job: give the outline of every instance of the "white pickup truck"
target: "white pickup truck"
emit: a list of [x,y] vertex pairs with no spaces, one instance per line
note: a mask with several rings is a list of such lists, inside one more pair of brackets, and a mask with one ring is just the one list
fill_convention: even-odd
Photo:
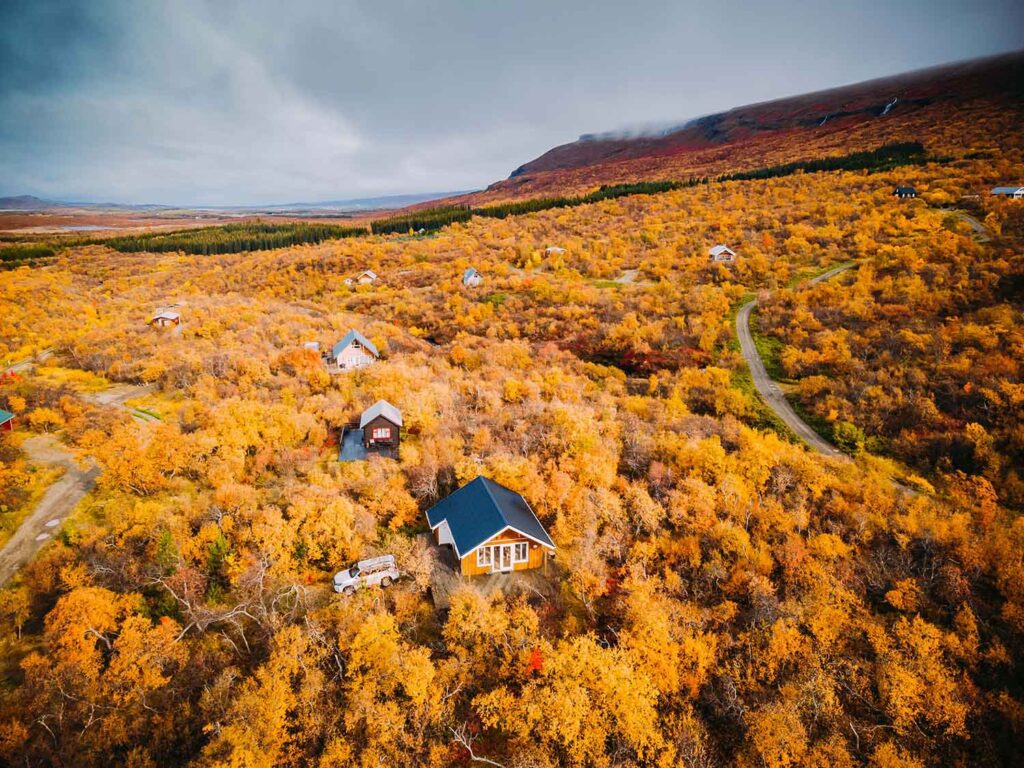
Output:
[[333,588],[336,593],[351,594],[359,587],[365,585],[379,585],[385,587],[390,586],[400,575],[393,555],[385,555],[360,561],[353,566],[336,574],[333,580]]

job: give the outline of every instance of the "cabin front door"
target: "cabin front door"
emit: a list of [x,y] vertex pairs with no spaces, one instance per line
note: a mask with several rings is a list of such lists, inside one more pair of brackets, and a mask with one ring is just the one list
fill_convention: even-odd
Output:
[[513,570],[513,545],[509,544],[507,545],[497,545],[493,547],[493,563],[492,568],[494,572],[509,572]]

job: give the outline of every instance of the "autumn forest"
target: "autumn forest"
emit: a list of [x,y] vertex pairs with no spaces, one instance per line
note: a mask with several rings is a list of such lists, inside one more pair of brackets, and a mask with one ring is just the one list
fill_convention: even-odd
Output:
[[[1022,101],[978,98],[877,124],[850,118],[825,135],[807,127],[746,138],[723,148],[527,173],[484,192],[351,225],[254,223],[172,233],[16,243],[45,257],[0,273],[0,408],[13,415],[12,431],[0,431],[0,544],[33,548],[19,568],[0,563],[0,763],[15,766],[494,766],[516,768],[740,765],[899,768],[1020,765],[1024,716],[1024,201],[991,196],[993,185],[1023,181]],[[555,557],[532,576],[461,577],[441,609],[435,575],[445,564],[423,513],[480,474],[523,496],[556,545]],[[759,393],[736,336],[739,308],[756,299],[750,327],[766,371],[799,416],[842,454],[835,458],[810,450]],[[381,398],[401,409],[403,438],[396,455],[339,462],[341,433]],[[394,554],[402,577],[391,586],[336,594],[330,580],[340,569],[377,554]],[[380,352],[374,364],[338,374],[321,354],[355,328]],[[57,482],[81,500],[40,539],[18,537]],[[148,323],[162,309],[181,319],[171,328]],[[708,259],[716,243],[735,251],[733,262]]]

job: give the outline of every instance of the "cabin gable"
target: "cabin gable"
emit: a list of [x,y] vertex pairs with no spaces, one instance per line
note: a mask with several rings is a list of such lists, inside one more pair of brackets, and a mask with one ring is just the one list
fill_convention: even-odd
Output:
[[[466,576],[472,576],[498,572],[510,572],[528,570],[542,567],[549,552],[548,548],[516,531],[511,528],[506,528],[472,551],[462,556],[460,560],[460,572]],[[440,534],[438,540],[440,544]]]

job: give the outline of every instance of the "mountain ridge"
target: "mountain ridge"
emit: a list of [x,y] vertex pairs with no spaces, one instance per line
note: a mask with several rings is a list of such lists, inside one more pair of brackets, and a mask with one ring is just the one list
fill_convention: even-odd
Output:
[[855,149],[866,150],[886,141],[918,140],[937,133],[948,110],[997,105],[1001,114],[1022,115],[1024,102],[1024,50],[907,72],[827,89],[749,104],[682,122],[677,130],[661,129],[648,136],[625,132],[586,133],[573,142],[557,146],[516,168],[509,177],[491,184],[482,195],[470,196],[473,203],[588,189],[603,184],[684,178],[728,172]]

